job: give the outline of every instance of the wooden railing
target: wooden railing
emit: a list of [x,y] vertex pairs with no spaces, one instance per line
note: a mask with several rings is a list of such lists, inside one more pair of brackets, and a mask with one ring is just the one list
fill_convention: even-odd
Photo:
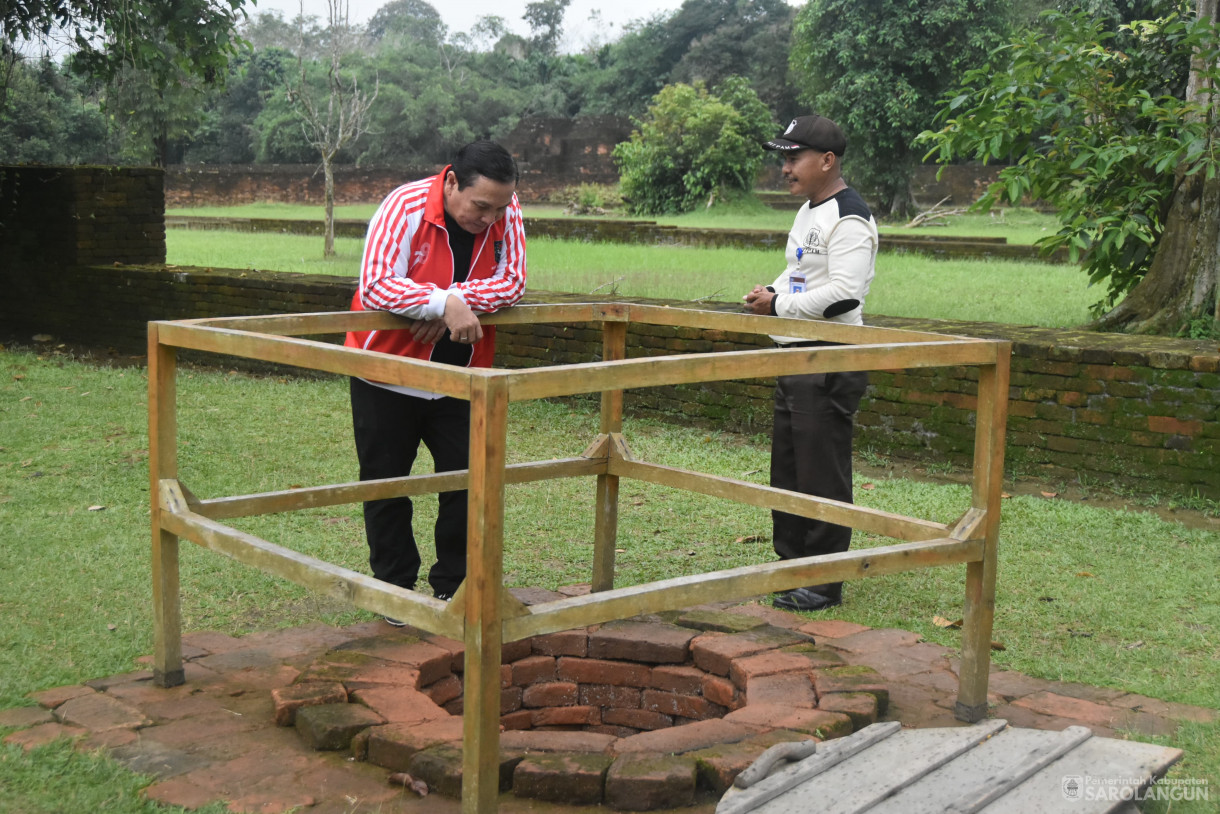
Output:
[[[351,312],[154,322],[149,324],[149,422],[155,641],[154,678],[161,687],[183,684],[178,547],[180,537],[312,590],[427,631],[465,641],[463,811],[473,814],[495,811],[498,790],[501,645],[527,637],[718,600],[749,597],[800,586],[967,563],[961,667],[956,715],[973,722],[985,717],[994,603],[1010,343],[841,324],[628,304],[521,305],[484,318],[485,324],[600,323],[604,337],[601,361],[518,370],[458,368],[299,338],[355,330],[402,330],[408,322],[384,312]],[[622,390],[640,387],[821,372],[966,365],[979,369],[972,498],[957,522],[943,524],[746,482],[651,463],[635,458],[623,433]],[[460,471],[233,496],[200,499],[178,478],[176,400],[178,349],[205,351],[402,385],[468,400],[471,406],[469,469]],[[614,587],[619,483],[625,477],[850,526],[901,542],[821,557],[774,562],[624,587]],[[308,556],[229,527],[222,519],[460,489],[468,489],[468,577],[448,604]],[[597,479],[590,595],[525,606],[503,589],[504,494],[508,484],[587,476]],[[512,465],[505,463],[509,402],[601,392],[600,431],[580,456]],[[628,359],[626,340],[628,322],[826,340],[840,344]]]

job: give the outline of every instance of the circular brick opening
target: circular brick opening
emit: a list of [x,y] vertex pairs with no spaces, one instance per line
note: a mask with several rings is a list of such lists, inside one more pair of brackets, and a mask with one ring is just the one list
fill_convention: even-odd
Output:
[[[769,746],[784,741],[841,737],[878,719],[889,696],[874,670],[846,665],[837,652],[798,630],[777,626],[742,612],[699,610],[657,618],[626,620],[503,644],[501,674],[501,788],[517,796],[638,811],[685,806],[722,795],[736,776]],[[461,796],[464,652],[461,643],[408,629],[344,644],[302,672],[292,688],[276,691],[277,721],[294,724],[315,748],[348,749],[371,763],[425,782],[434,793]]]

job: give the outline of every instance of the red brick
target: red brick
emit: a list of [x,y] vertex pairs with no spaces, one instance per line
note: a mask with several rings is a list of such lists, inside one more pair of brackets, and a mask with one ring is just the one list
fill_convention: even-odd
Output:
[[69,700],[85,695],[95,694],[95,690],[87,686],[81,685],[69,685],[31,693],[27,695],[45,709],[54,709]]
[[1204,424],[1200,421],[1186,421],[1168,416],[1148,416],[1148,422],[1149,430],[1156,433],[1179,435],[1194,437],[1200,434]]
[[501,714],[506,714],[522,708],[524,692],[522,687],[509,687],[501,689]]
[[779,648],[809,642],[809,637],[792,631],[771,626],[767,626],[737,634],[706,634],[698,637],[691,642],[691,652],[695,665],[708,672],[725,676],[729,675],[731,664],[734,659],[752,655]]
[[613,747],[618,754],[645,752],[661,754],[679,754],[709,747],[719,743],[729,743],[742,741],[759,732],[758,727],[716,719],[647,732],[619,740]]
[[[452,671],[454,655],[448,649],[410,637],[397,637],[390,635],[354,640],[343,645],[341,649],[327,653],[327,659],[349,653],[362,654],[377,660],[396,663],[413,668],[419,672],[419,686],[426,686],[439,680]],[[362,676],[365,671],[356,669],[357,676]],[[368,678],[364,680],[377,682],[375,678]],[[377,675],[380,671],[373,669],[372,674]]]
[[533,710],[517,710],[501,716],[500,722],[502,730],[506,731],[515,730],[527,730],[531,728],[533,724]]
[[828,693],[843,692],[868,692],[877,698],[879,714],[884,715],[889,703],[889,693],[888,686],[877,672],[868,667],[857,665],[840,668],[832,668],[814,672],[814,683],[818,698],[822,700]]
[[811,668],[810,660],[802,655],[777,651],[771,651],[751,656],[736,658],[731,662],[729,675],[734,684],[744,690],[749,680],[759,677],[799,671],[808,672]]
[[650,689],[644,691],[641,702],[641,708],[675,716],[698,720],[722,717],[728,710],[699,696],[693,696]]
[[516,796],[562,803],[566,805],[592,805],[602,802],[605,774],[612,761],[609,756],[597,754],[549,754],[527,756],[515,768],[513,778],[513,791]]
[[422,691],[438,705],[443,706],[449,702],[462,696],[463,690],[462,682],[453,673],[448,673],[440,680],[428,686],[424,687]]
[[584,731],[607,734],[616,738],[628,737],[635,734],[638,734],[639,730],[630,727],[613,725],[607,725],[604,724],[586,727]]
[[818,638],[840,638],[869,630],[867,626],[841,620],[816,620],[800,626],[798,630]]
[[503,733],[500,740],[502,750],[524,752],[586,752],[599,753],[606,752],[616,741],[615,737],[604,734],[588,732],[547,732],[516,731]]
[[0,711],[0,727],[26,728],[39,724],[52,722],[54,718],[48,710],[40,707],[18,707]]
[[723,720],[728,723],[777,729],[786,729],[813,735],[824,740],[849,734],[853,731],[851,720],[846,714],[819,711],[815,709],[797,709],[781,704],[750,704],[736,711],[727,714]]
[[333,682],[306,682],[272,690],[271,694],[275,707],[275,723],[279,726],[290,726],[294,724],[297,710],[305,706],[326,704],[345,703],[348,699],[346,690],[342,684]]
[[406,771],[410,757],[417,752],[438,744],[460,742],[463,734],[463,719],[458,717],[449,717],[417,725],[390,724],[372,729],[369,740],[368,763],[397,771]]
[[416,724],[447,717],[448,713],[422,692],[408,687],[377,687],[353,690],[351,698],[376,712],[391,723]]
[[687,660],[690,642],[696,635],[695,631],[675,625],[659,623],[613,622],[604,625],[589,634],[589,654],[591,658],[620,659],[651,663],[683,663]]
[[745,699],[747,704],[759,703],[768,704],[787,704],[793,707],[810,708],[817,706],[817,701],[810,675],[806,670],[798,673],[790,673],[752,677],[745,683]]
[[629,727],[638,730],[653,730],[673,727],[673,717],[653,711],[640,709],[620,709],[605,709],[602,713],[602,719],[604,724]]
[[531,640],[527,638],[513,642],[506,642],[501,645],[501,657],[502,663],[510,663],[518,661],[528,657],[532,654],[532,645]]
[[685,694],[700,694],[702,690],[703,680],[708,673],[698,668],[684,665],[659,665],[653,668],[651,678],[651,686],[656,689]]
[[438,635],[426,635],[425,639],[427,642],[447,651],[451,654],[451,660],[450,669],[454,672],[460,674],[464,671],[464,662],[465,646],[463,642]]
[[533,710],[533,723],[534,727],[555,726],[576,726],[597,725],[601,724],[601,713],[598,708],[589,706],[570,706],[566,707],[550,707]]
[[78,726],[97,732],[113,729],[137,729],[152,723],[141,711],[123,702],[101,693],[82,695],[67,701],[55,708],[54,715],[64,724]]
[[588,630],[582,629],[558,632],[534,637],[532,641],[533,652],[541,655],[586,657],[588,653]]
[[1026,708],[1043,715],[1071,719],[1086,726],[1099,726],[1113,729],[1118,728],[1126,711],[1112,706],[1074,698],[1050,692],[1040,692],[1012,701],[1013,705]]
[[639,708],[642,691],[636,688],[623,686],[583,684],[579,686],[579,703],[606,709],[611,708]]
[[556,659],[552,656],[537,655],[539,656],[530,656],[512,663],[512,683],[522,687],[535,683],[546,681],[554,681],[556,677]]
[[878,717],[878,704],[875,696],[868,693],[852,693],[831,693],[821,698],[818,704],[818,709],[829,712],[842,713],[848,715],[852,722],[853,729],[857,730],[876,722]]
[[696,769],[694,761],[688,758],[662,755],[624,755],[617,758],[605,775],[605,801],[609,807],[622,810],[641,811],[689,806],[693,804],[696,787]]
[[738,691],[735,685],[728,679],[720,676],[705,674],[702,685],[702,695],[711,702],[731,709],[739,699]]
[[580,659],[572,657],[560,657],[558,661],[557,675],[559,679],[584,684],[605,684],[621,686],[648,687],[652,668],[646,665],[596,659]]
[[576,705],[578,698],[578,685],[572,682],[561,681],[530,685],[529,687],[524,688],[522,702],[525,707],[533,708],[565,706]]
[[731,744],[720,744],[688,753],[695,761],[698,787],[719,797],[725,793],[739,774],[751,765],[768,747],[748,740]]
[[837,639],[832,645],[837,649],[855,653],[878,652],[898,647],[908,646],[918,643],[921,637],[917,633],[895,629],[869,629],[859,633]]

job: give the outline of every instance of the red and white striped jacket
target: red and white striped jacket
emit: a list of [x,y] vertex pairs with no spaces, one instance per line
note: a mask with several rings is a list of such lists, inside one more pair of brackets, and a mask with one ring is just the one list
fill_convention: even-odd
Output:
[[[503,218],[475,238],[470,271],[465,282],[454,283],[454,263],[444,219],[443,186],[448,166],[436,176],[405,184],[388,194],[369,223],[359,283],[350,310],[386,310],[418,321],[441,318],[448,295],[456,292],[475,313],[489,313],[515,304],[524,295],[526,278],[525,238],[520,207],[515,194]],[[344,345],[428,360],[436,345],[416,342],[409,330],[348,332]],[[469,367],[490,367],[494,356],[494,327],[485,327],[483,338],[474,345]]]

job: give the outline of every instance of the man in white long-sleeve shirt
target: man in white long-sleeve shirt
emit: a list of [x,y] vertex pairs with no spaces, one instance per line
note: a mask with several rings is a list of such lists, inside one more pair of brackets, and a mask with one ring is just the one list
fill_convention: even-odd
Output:
[[[743,298],[747,312],[863,325],[863,305],[874,271],[878,240],[877,226],[865,201],[842,179],[840,162],[847,146],[841,128],[823,116],[797,117],[779,137],[763,144],[766,149],[783,153],[783,176],[793,193],[808,198],[797,214],[786,246],[786,268],[770,286],[757,286]],[[778,377],[776,386],[771,471],[771,486],[851,503],[853,418],[867,385],[867,374],[860,371]],[[850,547],[851,528],[773,510],[773,546],[781,560],[843,552]],[[797,588],[777,595],[772,604],[783,609],[813,611],[842,604],[842,582]],[[779,346],[813,346],[832,343],[774,336]]]

